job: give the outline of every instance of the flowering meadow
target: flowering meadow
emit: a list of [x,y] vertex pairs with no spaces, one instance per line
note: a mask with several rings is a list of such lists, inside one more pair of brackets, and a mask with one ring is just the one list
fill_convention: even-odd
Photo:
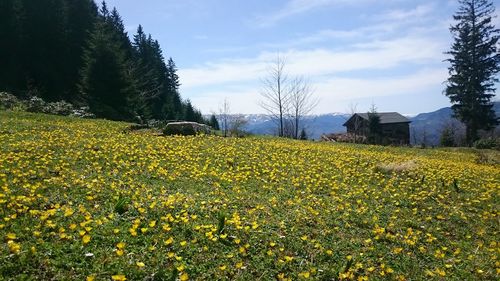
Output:
[[152,131],[128,131],[126,123],[0,111],[0,279],[13,280],[352,280],[498,280],[500,276],[500,165],[480,162],[474,150],[415,149],[297,141],[272,138],[223,138],[214,136],[164,137]]

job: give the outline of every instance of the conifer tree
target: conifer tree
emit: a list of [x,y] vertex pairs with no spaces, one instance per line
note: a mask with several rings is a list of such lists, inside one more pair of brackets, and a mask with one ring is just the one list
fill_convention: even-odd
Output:
[[453,17],[456,22],[450,29],[454,37],[454,41],[448,54],[452,57],[446,61],[450,62],[449,71],[449,76],[445,93],[450,99],[455,117],[464,123],[466,127],[466,141],[470,146],[478,137],[478,129],[489,130],[499,123],[494,111],[491,100],[494,96],[495,90],[494,83],[499,81],[497,75],[500,70],[500,56],[498,46],[500,31],[493,26],[492,19],[495,9],[492,2],[484,0],[459,0],[460,8]]
[[187,100],[185,104],[184,119],[184,120],[194,122],[198,122],[194,107],[192,105],[190,101],[191,100]]
[[179,77],[177,73],[177,68],[172,58],[169,58],[167,65],[167,86],[166,84],[168,94],[168,98],[169,102],[164,110],[168,119],[179,119],[183,118],[183,106],[182,101],[180,97],[179,90],[180,83],[179,81]]
[[82,76],[80,88],[92,111],[99,117],[115,120],[132,120],[132,114],[131,110],[128,106],[129,101],[134,95],[134,89],[130,75],[128,72],[128,64],[126,60],[124,51],[121,47],[119,43],[115,41],[113,35],[105,21],[101,20],[96,25],[89,42],[89,46],[85,52],[84,59],[85,64],[82,70]]
[[372,144],[379,144],[382,136],[382,128],[381,123],[380,116],[377,111],[375,105],[372,105],[372,106],[369,112],[367,113],[368,117],[368,142]]
[[83,64],[83,53],[91,32],[97,19],[98,8],[93,0],[66,0],[65,3],[65,53],[64,66],[60,78],[61,83],[65,83],[64,88],[63,99],[69,102],[78,102],[78,83],[80,79],[80,70]]
[[220,130],[219,122],[218,121],[215,115],[213,113],[210,118],[209,125],[215,130]]

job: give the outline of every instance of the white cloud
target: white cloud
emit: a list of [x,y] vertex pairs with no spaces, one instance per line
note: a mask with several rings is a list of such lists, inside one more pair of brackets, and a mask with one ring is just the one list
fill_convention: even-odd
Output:
[[433,3],[425,3],[418,6],[412,9],[402,9],[392,10],[382,14],[376,16],[376,18],[387,21],[408,21],[421,20],[432,14],[434,10],[436,5]]
[[[441,62],[447,57],[442,53],[449,48],[448,19],[439,18],[435,13],[436,3],[423,4],[407,9],[391,10],[365,18],[366,24],[349,30],[324,29],[280,42],[268,42],[242,47],[246,50],[257,49],[262,51],[251,57],[224,59],[215,60],[178,71],[182,82],[181,90],[184,96],[189,97],[193,103],[205,113],[217,111],[220,102],[227,97],[231,104],[232,113],[263,113],[262,109],[258,107],[260,85],[259,81],[266,73],[266,67],[276,59],[276,53],[269,50],[280,49],[287,60],[287,71],[292,75],[304,75],[310,78],[321,102],[314,113],[325,113],[345,110],[348,102],[379,97],[391,97],[402,99],[403,95],[415,97],[422,93],[435,93],[439,95],[447,76],[446,65]],[[259,25],[266,26],[274,24],[286,18],[330,5],[351,5],[370,2],[377,3],[373,0],[290,0],[283,9],[259,19]],[[413,103],[406,106],[413,109]]]
[[[287,70],[294,75],[319,76],[349,71],[386,69],[404,64],[421,64],[431,61],[440,61],[444,58],[442,54],[443,44],[431,38],[421,37],[407,37],[398,39],[375,41],[351,46],[349,50],[342,50],[338,51],[326,49],[302,50],[290,50],[282,54],[287,58]],[[193,68],[181,69],[179,73],[183,89],[229,83],[239,83],[249,81],[258,81],[265,73],[266,68],[274,59],[277,54],[270,52],[264,52],[252,59],[225,60],[220,62],[209,63]]]
[[[433,92],[440,96],[439,88],[441,84],[447,77],[446,69],[440,68],[423,69],[412,74],[386,78],[351,78],[333,77],[312,84],[315,91],[315,96],[319,98],[320,102],[314,113],[328,113],[336,111],[339,112],[345,111],[347,104],[352,101],[362,99],[392,96],[396,99],[400,96]],[[262,99],[259,93],[259,86],[252,86],[218,90],[198,93],[190,98],[194,105],[201,109],[205,113],[217,112],[221,102],[227,97],[231,107],[231,112],[247,114],[252,113],[266,113],[259,107],[258,102]]]
[[259,27],[264,27],[271,26],[282,20],[287,18],[293,16],[311,11],[319,8],[336,4],[359,4],[375,0],[289,0],[285,6],[279,10],[273,13],[262,16],[257,17],[254,22],[255,25]]
[[435,69],[424,69],[410,75],[402,76],[366,79],[356,78],[345,78],[335,77],[315,85],[316,89],[316,93],[321,100],[326,101],[327,107],[330,102],[384,96],[394,96],[421,92],[440,84],[447,78],[447,69],[437,68]]

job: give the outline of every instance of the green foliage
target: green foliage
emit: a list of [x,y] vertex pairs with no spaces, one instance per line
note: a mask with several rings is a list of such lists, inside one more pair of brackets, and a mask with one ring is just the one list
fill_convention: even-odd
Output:
[[99,117],[115,120],[132,120],[133,115],[128,106],[128,100],[135,94],[128,70],[129,63],[126,59],[124,50],[117,41],[113,39],[113,31],[108,23],[103,19],[97,24],[93,32],[87,49],[84,58],[84,65],[82,70],[81,91],[89,105],[92,112]]
[[381,143],[382,133],[382,127],[380,121],[380,117],[377,113],[375,108],[373,106],[372,111],[368,112],[368,138],[367,136],[368,143],[373,144],[379,144]]
[[224,233],[226,221],[226,214],[222,212],[221,211],[218,215],[218,218],[217,231],[216,231],[218,235],[220,235]]
[[496,137],[489,137],[491,138],[486,138],[480,139],[474,142],[473,146],[478,149],[493,149],[500,150],[500,138]]
[[127,197],[120,196],[114,206],[114,208],[115,212],[121,215],[128,211],[130,203],[130,199]]
[[41,98],[35,96],[30,99],[26,101],[26,111],[31,112],[39,113],[44,112],[44,110],[46,106],[46,102]]
[[210,118],[209,125],[215,130],[220,130],[219,122],[218,121],[215,115],[213,113]]
[[482,129],[487,130],[494,128],[499,122],[495,114],[491,100],[495,95],[495,84],[498,80],[497,74],[500,70],[500,54],[498,50],[498,44],[500,37],[500,30],[495,28],[492,22],[492,17],[495,13],[495,8],[492,2],[485,0],[459,0],[460,6],[453,19],[458,22],[449,29],[454,36],[454,41],[448,54],[452,57],[446,61],[450,62],[449,71],[449,76],[445,93],[450,99],[455,117],[466,125],[466,141],[470,146],[478,137],[478,130]]
[[67,116],[73,113],[74,109],[73,105],[67,102],[63,101],[57,101],[59,102],[47,103],[44,109],[43,110],[44,113]]
[[303,127],[300,133],[299,139],[302,140],[307,140],[308,138],[307,134],[304,128]]
[[0,109],[3,110],[12,110],[20,106],[21,103],[20,102],[18,98],[11,94],[4,92],[0,92]]
[[[498,257],[498,206],[497,183],[500,175],[498,163],[477,163],[477,153],[499,153],[492,150],[460,149],[437,149],[427,150],[334,143],[302,142],[279,138],[160,137],[150,131],[122,133],[131,124],[101,120],[88,120],[22,112],[0,111],[0,202],[2,215],[0,279],[13,280],[178,280],[272,280],[289,278],[293,280],[344,280],[366,277],[370,280],[402,279],[431,280],[499,280],[495,268]],[[120,198],[130,198],[129,209],[121,215],[114,209]],[[381,163],[394,163],[389,174],[374,168]]]
[[[0,5],[0,37],[3,41],[0,45],[0,88],[24,99],[36,96],[47,102],[68,101],[77,107],[88,106],[97,117],[121,120],[174,120],[184,119],[187,106],[182,100],[179,93],[179,79],[173,58],[166,60],[162,53],[159,42],[143,31],[141,26],[131,43],[121,17],[115,8],[109,9],[104,1],[99,7],[91,0],[51,0],[43,1],[21,0],[1,0]],[[200,112],[194,109],[193,121],[204,122]]]
[[454,132],[452,128],[447,127],[443,129],[443,130],[440,137],[440,145],[446,147],[450,147],[455,146],[455,136]]

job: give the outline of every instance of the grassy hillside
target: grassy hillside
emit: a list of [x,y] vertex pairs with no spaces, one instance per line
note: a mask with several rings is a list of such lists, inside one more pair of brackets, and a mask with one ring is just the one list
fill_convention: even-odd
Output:
[[494,280],[499,278],[500,265],[499,216],[500,166],[477,164],[477,155],[471,151],[448,151],[374,147],[273,139],[200,137],[162,137],[150,132],[124,132],[128,124],[96,120],[84,120],[23,113],[0,112],[0,275],[5,279],[70,280],[263,280],[332,279],[375,280],[379,279],[412,280]]

